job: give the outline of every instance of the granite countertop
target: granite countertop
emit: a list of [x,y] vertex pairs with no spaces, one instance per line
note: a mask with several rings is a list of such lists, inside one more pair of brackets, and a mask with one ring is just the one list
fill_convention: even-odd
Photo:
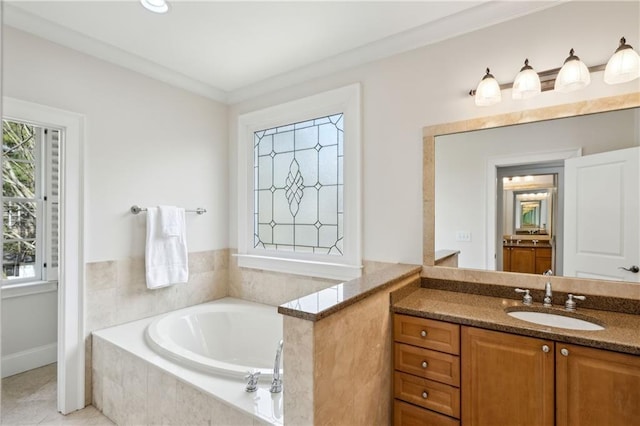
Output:
[[535,244],[532,242],[528,240],[522,240],[520,243],[508,241],[505,243],[503,243],[503,247],[527,247],[535,248],[533,247],[544,248],[550,248],[552,247],[550,243],[546,241],[541,241]]
[[572,330],[539,325],[514,318],[506,314],[506,310],[518,307],[524,310],[535,310],[549,312],[567,313],[562,307],[544,308],[539,302],[530,307],[524,307],[520,301],[510,299],[417,287],[413,291],[403,294],[402,298],[394,302],[392,306],[393,312],[465,325],[569,343],[640,355],[640,316],[600,310],[578,308],[574,316],[578,318],[591,319],[604,326],[605,330],[595,331]]
[[343,309],[355,303],[412,275],[416,275],[416,278],[419,282],[419,274],[422,269],[421,265],[395,264],[375,272],[364,275],[360,277],[293,300],[279,306],[277,311],[281,314],[300,318],[311,321],[317,321]]

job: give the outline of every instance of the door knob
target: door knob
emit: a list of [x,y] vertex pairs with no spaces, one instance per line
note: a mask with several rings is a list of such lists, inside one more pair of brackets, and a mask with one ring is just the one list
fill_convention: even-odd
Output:
[[640,272],[640,267],[639,267],[636,265],[632,265],[632,266],[628,268],[624,267],[619,267],[619,269],[622,269],[629,272],[636,273]]

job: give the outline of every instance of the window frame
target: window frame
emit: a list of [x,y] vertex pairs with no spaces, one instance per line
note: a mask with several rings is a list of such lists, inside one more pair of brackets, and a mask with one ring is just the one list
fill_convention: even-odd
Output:
[[[238,121],[238,248],[238,266],[280,272],[341,280],[346,280],[360,277],[362,268],[361,249],[362,230],[361,215],[361,115],[360,84],[356,83],[289,102],[240,115]],[[338,113],[344,113],[343,200],[344,215],[343,220],[343,256],[262,249],[253,247],[254,236],[253,223],[255,209],[254,202],[254,132],[331,115]]]

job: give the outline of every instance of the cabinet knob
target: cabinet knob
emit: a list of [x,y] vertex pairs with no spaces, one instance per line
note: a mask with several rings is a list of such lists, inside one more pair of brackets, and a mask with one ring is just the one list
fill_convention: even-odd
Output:
[[550,351],[550,347],[548,345],[544,345],[542,346],[542,350],[544,353],[548,353]]
[[564,348],[562,349],[561,349],[560,353],[564,356],[568,356],[569,354],[569,353],[568,349]]
[[422,397],[423,399],[427,399],[428,397],[428,393],[425,391],[422,392]]
[[421,365],[422,367],[422,368],[426,369],[428,366],[428,365],[427,361],[423,361]]
[[427,336],[427,332],[426,330],[422,330],[420,333],[420,334],[422,337],[426,337]]

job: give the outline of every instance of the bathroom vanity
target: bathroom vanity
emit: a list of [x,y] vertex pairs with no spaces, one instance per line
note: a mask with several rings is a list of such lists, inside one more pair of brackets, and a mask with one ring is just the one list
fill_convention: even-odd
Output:
[[535,244],[531,242],[515,243],[508,242],[503,244],[503,270],[507,272],[514,272],[538,274],[542,274],[546,271],[552,268],[552,247],[547,243]]
[[394,425],[628,425],[640,423],[640,317],[634,314],[579,308],[576,315],[604,325],[604,330],[595,331],[575,330],[546,326],[512,318],[506,311],[524,309],[565,314],[563,306],[557,304],[552,308],[542,308],[540,302],[531,307],[523,307],[521,301],[507,298],[415,287],[393,301]]

